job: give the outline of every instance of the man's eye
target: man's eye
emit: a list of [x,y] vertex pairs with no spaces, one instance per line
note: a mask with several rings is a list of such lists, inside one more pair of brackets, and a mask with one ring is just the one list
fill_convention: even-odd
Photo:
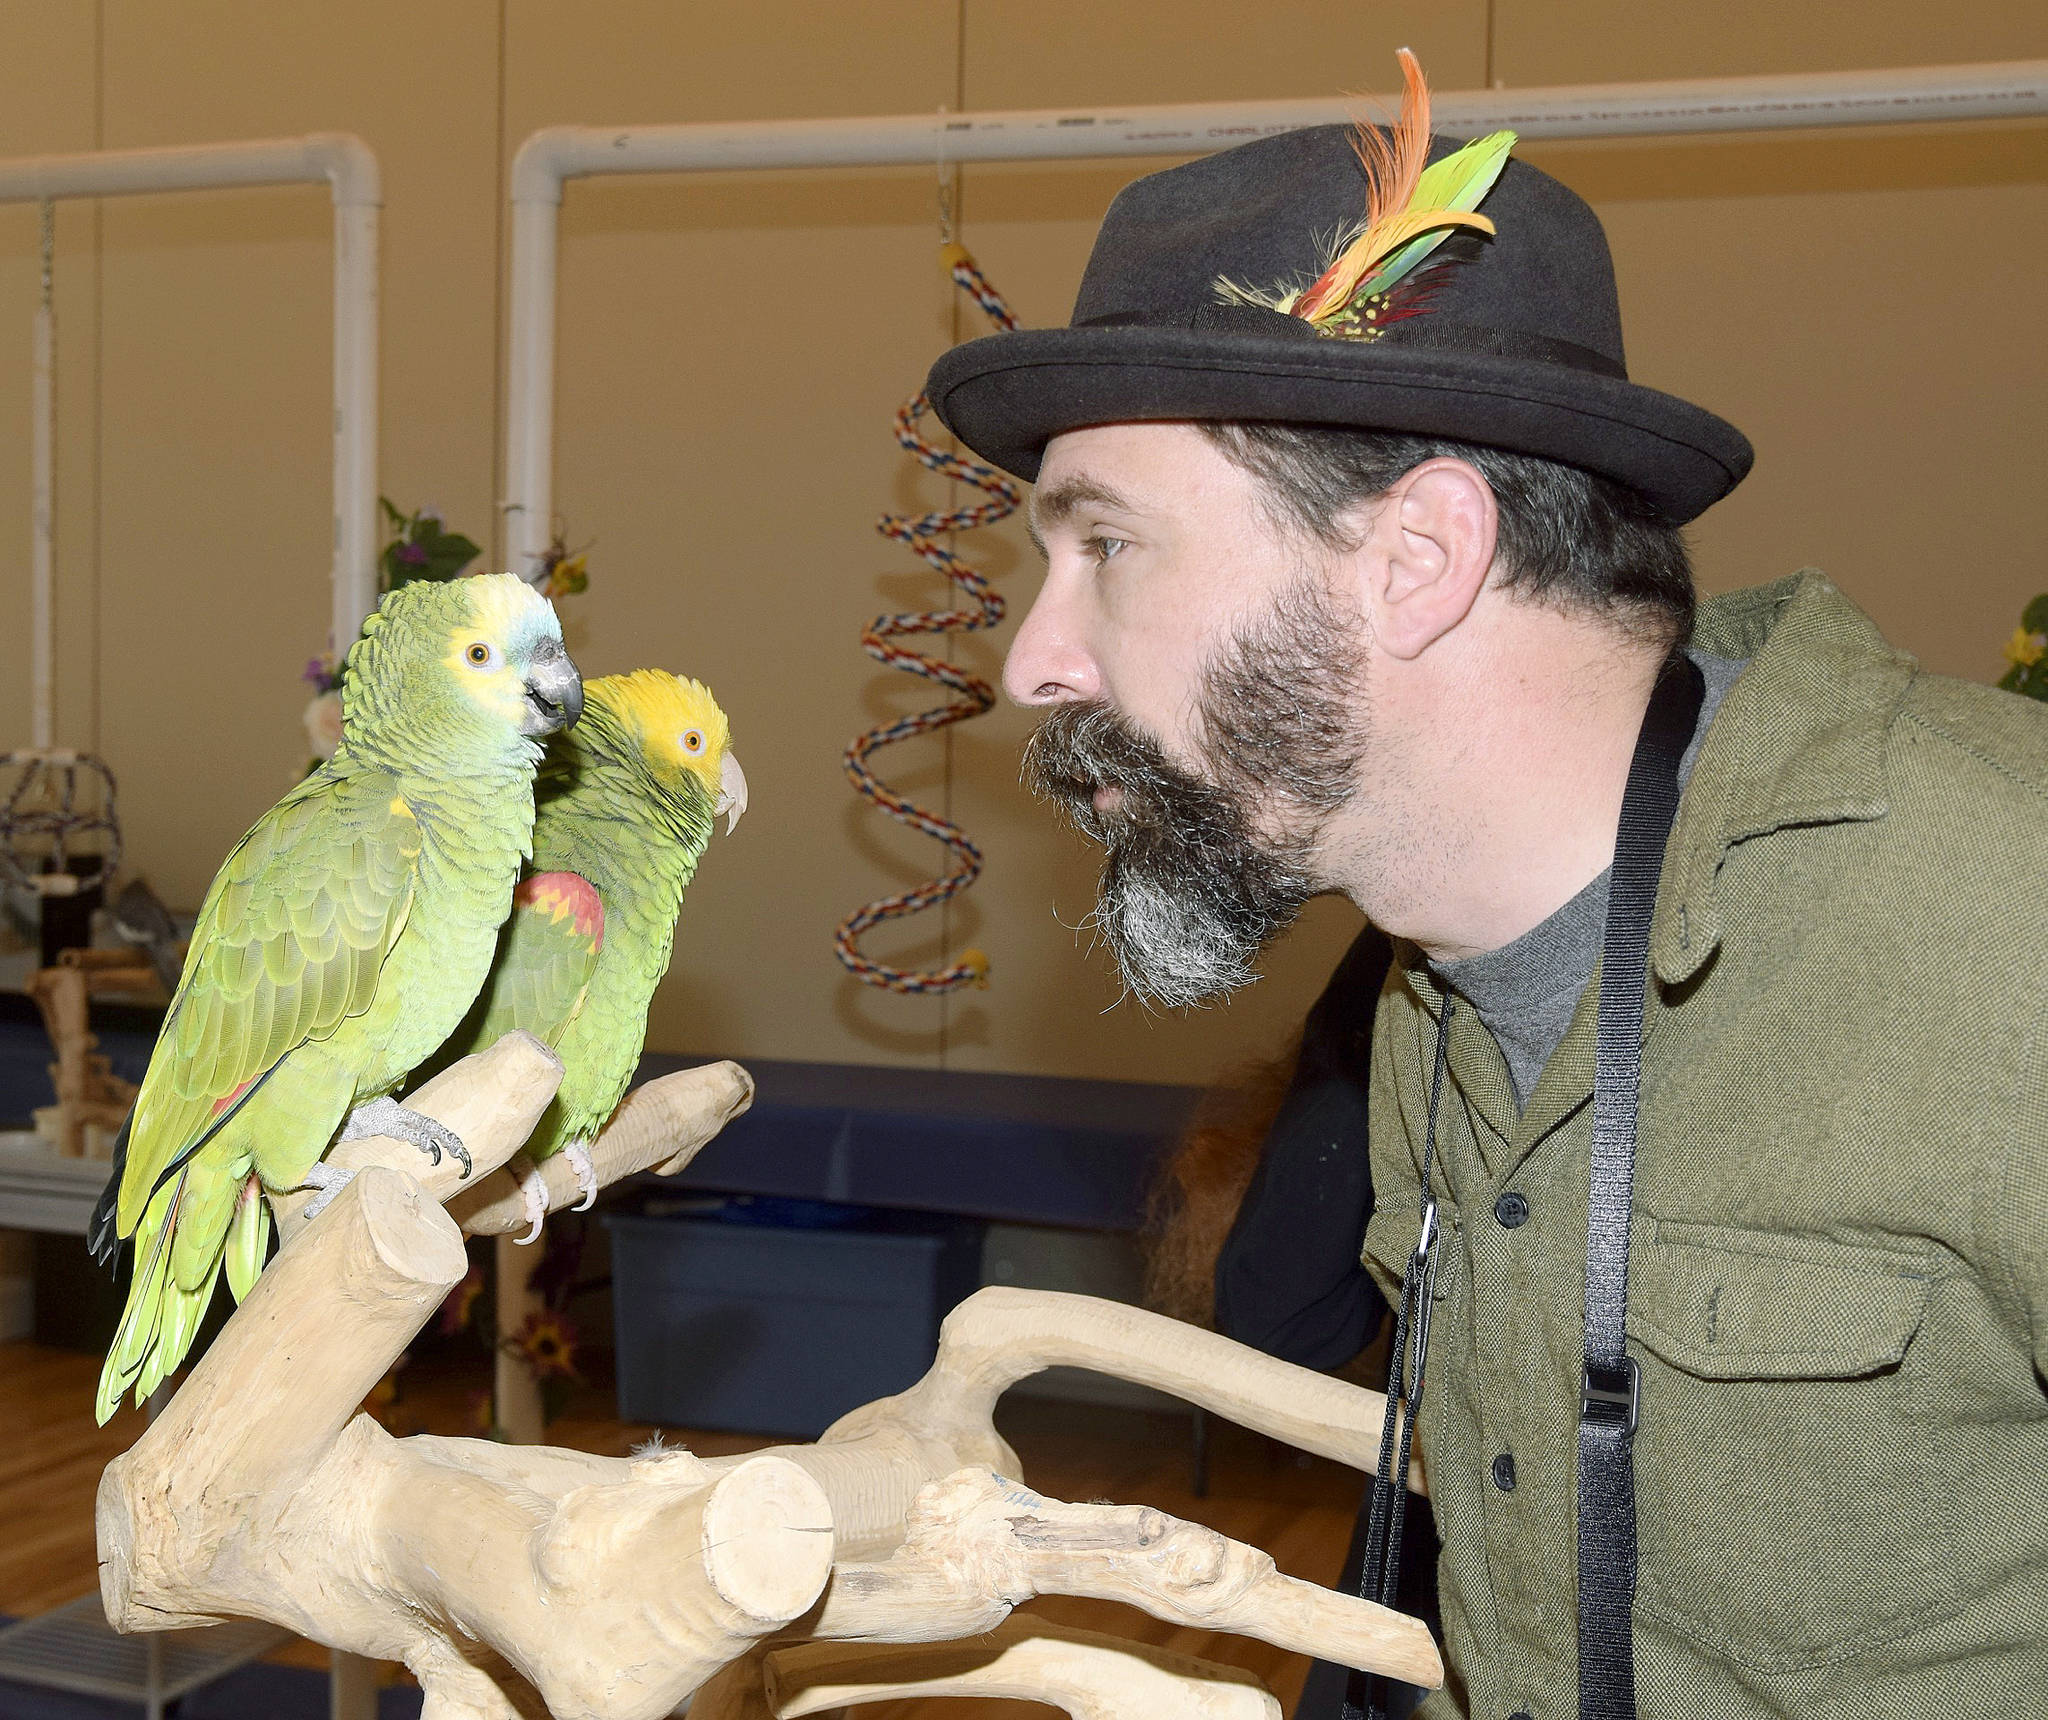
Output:
[[1111,559],[1128,546],[1128,541],[1100,534],[1094,534],[1084,540],[1084,547],[1091,560],[1101,563]]

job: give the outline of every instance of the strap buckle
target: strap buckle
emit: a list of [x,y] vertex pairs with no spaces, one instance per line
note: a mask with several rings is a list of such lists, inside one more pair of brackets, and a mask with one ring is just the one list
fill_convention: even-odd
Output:
[[1438,1206],[1433,1196],[1426,1195],[1421,1212],[1418,1240],[1413,1251],[1412,1259],[1417,1262],[1427,1263],[1431,1256],[1436,1235]]
[[1626,1436],[1633,1436],[1638,1424],[1640,1392],[1640,1369],[1635,1357],[1625,1355],[1617,1368],[1587,1363],[1582,1374],[1582,1423],[1620,1429]]

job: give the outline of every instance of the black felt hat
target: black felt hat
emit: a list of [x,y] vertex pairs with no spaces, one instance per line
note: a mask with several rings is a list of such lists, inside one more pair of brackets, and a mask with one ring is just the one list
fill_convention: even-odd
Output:
[[[1628,381],[1611,259],[1599,221],[1585,201],[1540,170],[1511,158],[1479,206],[1495,232],[1464,241],[1465,257],[1434,269],[1425,307],[1364,340],[1323,335],[1307,322],[1261,305],[1220,302],[1217,282],[1308,284],[1324,266],[1332,236],[1358,221],[1367,185],[1350,127],[1329,126],[1282,134],[1137,180],[1117,196],[1102,225],[1068,327],[997,334],[950,350],[933,366],[926,389],[941,420],[981,456],[1026,479],[1035,478],[1047,439],[1069,429],[1109,422],[1174,419],[1302,422],[1418,433],[1485,444],[1583,466],[1632,487],[1677,523],[1693,518],[1745,477],[1754,456],[1741,432],[1698,406]],[[1432,160],[1459,147],[1438,141]]]

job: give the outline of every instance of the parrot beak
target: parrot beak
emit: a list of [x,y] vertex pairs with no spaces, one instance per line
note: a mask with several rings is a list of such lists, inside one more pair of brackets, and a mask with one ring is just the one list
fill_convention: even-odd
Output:
[[721,763],[720,778],[720,792],[714,808],[714,817],[724,813],[728,816],[727,835],[735,828],[748,805],[748,787],[744,773],[735,755],[728,750]]
[[520,725],[521,733],[535,739],[574,725],[583,711],[583,687],[580,673],[561,645],[549,640],[538,650],[525,681],[527,708]]

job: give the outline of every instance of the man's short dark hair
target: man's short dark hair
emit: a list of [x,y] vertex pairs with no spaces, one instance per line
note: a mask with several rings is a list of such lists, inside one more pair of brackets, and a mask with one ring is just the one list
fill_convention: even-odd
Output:
[[1496,561],[1501,585],[1538,601],[1595,612],[1633,633],[1677,648],[1691,636],[1697,599],[1682,531],[1636,492],[1603,476],[1560,462],[1450,439],[1333,426],[1231,421],[1198,426],[1228,458],[1258,481],[1278,518],[1334,549],[1356,548],[1347,533],[1357,508],[1382,495],[1404,474],[1429,458],[1452,457],[1476,468],[1494,492],[1498,515]]

